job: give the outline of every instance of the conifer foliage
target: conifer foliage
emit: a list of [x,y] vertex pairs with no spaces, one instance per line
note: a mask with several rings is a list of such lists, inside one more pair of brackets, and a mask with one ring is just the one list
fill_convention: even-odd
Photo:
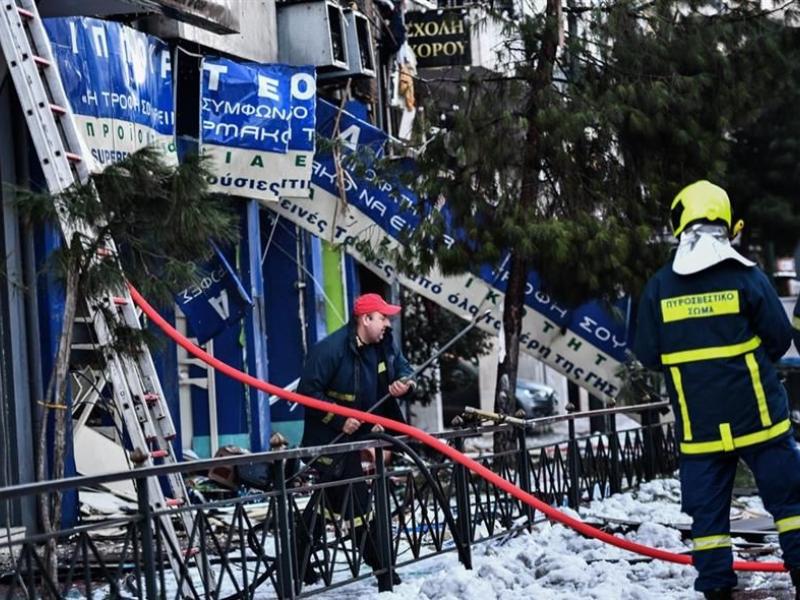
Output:
[[[33,221],[57,223],[59,215],[73,223],[77,232],[48,258],[48,269],[64,283],[65,307],[57,351],[45,398],[39,401],[37,457],[37,479],[63,479],[68,414],[66,399],[75,318],[82,303],[122,292],[128,280],[146,295],[164,301],[171,300],[173,294],[203,275],[198,267],[213,251],[208,241],[231,242],[238,238],[238,225],[229,200],[209,194],[207,188],[207,171],[202,158],[190,155],[178,166],[167,165],[159,151],[145,148],[110,166],[84,184],[76,184],[57,196],[22,192],[18,205],[22,217]],[[45,532],[57,531],[60,522],[61,496],[56,493],[40,497],[41,518]],[[119,327],[111,332],[119,350],[132,352],[143,342],[142,331]],[[55,546],[49,549],[48,568],[55,573]],[[116,243],[117,255],[108,255],[107,249],[113,247]],[[49,448],[48,438],[55,441]]]
[[[462,272],[484,263],[497,265],[504,252],[510,252],[503,318],[507,352],[497,376],[509,375],[511,390],[515,390],[522,314],[529,271],[540,273],[542,290],[571,307],[591,298],[614,300],[622,293],[636,293],[665,257],[664,231],[671,199],[682,186],[702,177],[727,186],[736,183],[735,171],[748,161],[756,169],[755,156],[740,156],[745,135],[754,148],[771,112],[790,109],[774,97],[774,82],[785,77],[787,61],[798,64],[798,46],[786,23],[795,19],[792,2],[768,12],[757,2],[639,0],[584,4],[547,0],[543,9],[506,22],[508,41],[501,50],[506,66],[498,73],[475,68],[464,73],[443,104],[440,93],[428,100],[418,133],[421,150],[416,186],[422,198],[423,225],[408,236],[403,260],[421,272],[437,261],[446,273]],[[783,204],[780,213],[797,215],[797,202],[788,185],[769,189]],[[449,231],[458,231],[456,243],[449,247],[442,235],[446,225],[439,208],[443,201],[449,209]],[[513,413],[513,404],[495,406],[499,412]],[[754,203],[751,213],[765,215]],[[746,195],[754,199],[761,188]]]

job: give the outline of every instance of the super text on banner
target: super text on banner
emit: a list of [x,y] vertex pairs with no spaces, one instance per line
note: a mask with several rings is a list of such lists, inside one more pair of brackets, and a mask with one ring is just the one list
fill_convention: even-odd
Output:
[[172,74],[169,47],[159,39],[118,23],[83,17],[45,19],[45,26],[50,38],[63,83],[82,135],[83,154],[91,164],[91,170],[97,171],[147,145],[159,147],[168,163],[177,163],[174,129],[174,108]]

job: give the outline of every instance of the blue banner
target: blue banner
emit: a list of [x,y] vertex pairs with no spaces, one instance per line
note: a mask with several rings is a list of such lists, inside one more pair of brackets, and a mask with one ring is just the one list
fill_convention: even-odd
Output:
[[[478,326],[490,332],[502,332],[502,303],[508,275],[503,262],[496,268],[485,266],[472,273],[455,276],[444,276],[435,269],[423,276],[408,276],[398,273],[393,264],[369,250],[381,245],[396,247],[403,231],[418,227],[420,217],[414,211],[418,199],[411,190],[384,175],[380,177],[370,168],[369,158],[382,155],[387,139],[386,133],[343,111],[338,117],[338,138],[345,147],[359,151],[359,168],[348,168],[347,160],[342,178],[348,206],[339,206],[339,182],[331,154],[316,154],[312,174],[313,199],[306,201],[282,199],[274,210],[292,221],[335,244],[340,244],[370,269],[387,280],[397,277],[401,284],[466,318],[479,317]],[[614,398],[620,384],[616,371],[625,359],[631,333],[627,321],[629,301],[626,297],[616,302],[614,317],[596,301],[568,311],[542,291],[538,274],[530,273],[526,287],[521,349],[555,368],[596,395]],[[338,107],[319,99],[317,107],[318,133],[327,137],[334,133]],[[446,243],[455,243],[460,234],[452,229],[442,234]],[[440,207],[446,222],[450,222],[446,201]]]
[[316,74],[314,66],[305,66],[291,67],[283,65],[282,67],[286,76],[290,77],[292,103],[291,136],[288,147],[290,151],[314,151],[316,134]]
[[315,146],[316,106],[316,79],[314,66],[297,67],[273,64],[239,63],[230,60],[206,58],[203,62],[201,92],[201,140],[203,153],[211,159],[212,176],[209,182],[214,191],[266,201],[275,201],[282,197],[308,197],[310,193],[310,174]]
[[86,147],[86,154],[94,159],[93,170],[97,170],[147,145],[160,147],[169,161],[175,161],[174,128],[174,106],[171,61],[169,47],[159,39],[115,22],[83,17],[44,19],[62,80]]
[[[526,305],[547,317],[557,327],[571,330],[617,360],[624,361],[629,334],[626,323],[611,316],[595,301],[571,310],[561,307],[541,291],[541,283],[538,273],[530,272],[526,289]],[[377,185],[370,182],[376,176],[368,170],[363,178],[350,172],[345,184],[348,202],[359,209],[391,236],[396,237],[406,228],[417,228],[420,217],[412,210],[417,203],[417,196],[410,189],[381,180]],[[366,146],[379,157],[388,138],[381,130],[346,113],[342,113],[339,122],[339,129],[347,147],[349,139],[360,147]],[[315,167],[311,182],[332,194],[338,194],[335,179],[328,176],[335,172],[332,155],[319,155],[315,157]],[[330,136],[338,108],[321,99],[318,104],[319,131],[321,135]],[[479,277],[503,293],[506,287],[507,272],[498,272],[487,265],[478,270]],[[627,309],[627,298],[619,300],[617,308],[624,314]],[[454,240],[459,237],[457,232],[449,231],[443,235]],[[440,209],[444,214],[447,222],[448,208],[445,202]]]
[[202,277],[198,283],[183,290],[175,297],[176,302],[186,317],[191,329],[191,334],[202,344],[211,339],[232,324],[241,319],[248,307],[252,305],[252,301],[225,255],[214,244],[214,255],[210,261],[201,267]]
[[290,82],[280,66],[251,63],[239,63],[223,58],[203,58],[201,70],[201,141],[205,143],[270,152],[284,153],[288,151],[288,144],[291,133],[290,123],[291,110]]

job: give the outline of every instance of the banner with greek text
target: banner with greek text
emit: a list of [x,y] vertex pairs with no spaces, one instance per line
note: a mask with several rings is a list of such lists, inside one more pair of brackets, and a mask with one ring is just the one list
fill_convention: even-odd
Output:
[[204,58],[202,64],[201,91],[201,151],[212,159],[211,189],[217,192],[257,199],[264,202],[273,202],[282,196],[307,198],[310,194],[309,184],[315,146],[316,81],[314,68],[270,64],[242,63],[220,58]]
[[44,19],[64,87],[79,128],[84,147],[82,154],[92,170],[96,172],[145,146],[152,145],[160,149],[168,162],[177,163],[174,133],[174,104],[171,61],[169,47],[159,39],[115,22],[82,17]]
[[214,244],[214,255],[201,269],[204,274],[197,283],[183,290],[175,296],[175,301],[186,317],[190,327],[190,334],[197,339],[198,344],[203,344],[240,319],[252,302],[236,272],[221,250]]
[[[334,244],[343,244],[349,253],[375,273],[387,280],[397,277],[401,284],[467,319],[481,315],[478,325],[486,331],[499,333],[502,327],[502,302],[508,273],[503,269],[482,268],[478,272],[445,277],[435,269],[424,276],[410,277],[397,273],[394,266],[367,249],[382,246],[397,247],[399,233],[408,227],[416,227],[419,219],[410,208],[416,204],[416,198],[410,190],[396,187],[376,177],[368,168],[359,173],[344,169],[344,184],[348,206],[342,206],[339,197],[335,167],[331,155],[316,154],[312,175],[313,198],[307,199],[283,199],[270,207],[280,215]],[[566,310],[540,290],[538,275],[532,272],[528,279],[521,343],[521,349],[560,371],[570,379],[599,397],[614,398],[621,384],[615,373],[625,356],[629,333],[623,319],[616,320],[597,303],[590,303],[573,310]],[[344,112],[339,119],[339,130],[345,146],[360,145],[363,138],[376,149],[384,133]],[[323,135],[332,133],[337,108],[320,99],[317,106],[318,132]],[[621,301],[618,308],[625,314],[628,301]]]

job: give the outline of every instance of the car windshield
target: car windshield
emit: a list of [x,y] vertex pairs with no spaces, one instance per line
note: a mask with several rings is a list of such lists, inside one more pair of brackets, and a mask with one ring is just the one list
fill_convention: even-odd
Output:
[[547,396],[554,393],[554,389],[545,385],[526,380],[518,380],[517,385],[517,394],[526,392],[532,395],[539,396]]

